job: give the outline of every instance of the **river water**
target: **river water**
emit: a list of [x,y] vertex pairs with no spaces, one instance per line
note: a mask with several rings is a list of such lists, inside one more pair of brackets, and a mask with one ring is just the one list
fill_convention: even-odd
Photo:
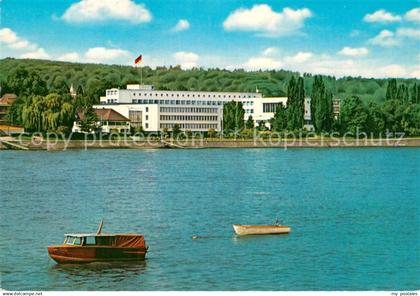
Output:
[[[352,149],[205,149],[189,150],[100,150],[55,152],[33,151],[0,151],[0,230],[1,288],[8,290],[410,290],[420,289],[420,189],[420,148],[358,148]],[[47,245],[62,243],[64,233],[95,232],[101,218],[105,219],[104,232],[143,233],[150,248],[145,261],[139,264],[118,264],[56,265],[47,255]],[[276,218],[293,229],[291,235],[235,237],[231,223],[252,224],[271,224]]]

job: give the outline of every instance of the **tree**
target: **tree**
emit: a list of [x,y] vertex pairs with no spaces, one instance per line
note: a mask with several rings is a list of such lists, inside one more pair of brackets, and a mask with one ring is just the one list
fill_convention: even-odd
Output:
[[56,131],[61,126],[70,127],[74,117],[74,112],[73,105],[67,101],[65,97],[55,93],[53,93],[46,96],[31,96],[26,99],[22,108],[22,121],[25,128],[31,131],[45,132],[48,131]]
[[18,97],[22,97],[38,95],[42,96],[47,94],[48,92],[47,88],[46,83],[37,73],[33,71],[30,72],[23,67],[19,67],[13,71],[10,76],[8,76],[7,82],[7,86],[10,91],[15,93]]
[[331,131],[333,124],[333,114],[332,97],[332,93],[326,90],[326,87],[321,76],[315,76],[312,90],[311,105],[311,109],[312,121],[317,132],[327,132]]
[[385,130],[385,117],[382,110],[381,106],[374,102],[369,102],[367,110],[368,110],[368,114],[367,131],[375,135],[378,135]]
[[249,115],[249,116],[245,124],[245,127],[248,129],[253,129],[254,127],[254,122],[252,116],[253,115]]
[[293,130],[302,128],[304,123],[304,96],[305,98],[304,82],[302,77],[299,77],[296,81],[293,76],[289,83],[287,93],[288,98],[287,107],[287,121],[288,129]]
[[417,83],[414,83],[414,84],[411,89],[411,103],[414,104],[419,104],[420,102],[420,83],[418,86]]
[[216,137],[217,132],[216,131],[214,128],[209,128],[207,134],[209,138],[213,138]]
[[271,126],[273,130],[279,132],[284,130],[287,129],[287,110],[285,106],[281,103],[277,107],[274,116],[271,121]]
[[224,103],[223,110],[223,130],[228,133],[231,132],[237,133],[243,130],[244,126],[244,116],[245,112],[243,108],[242,102],[238,102],[232,101],[225,104]]
[[97,124],[98,118],[96,113],[94,109],[91,105],[87,105],[78,112],[82,114],[81,119],[79,124],[82,132],[96,132],[97,128],[98,128]]
[[386,100],[393,100],[397,99],[398,90],[397,87],[397,83],[396,79],[392,79],[388,81],[388,84],[386,92]]
[[260,131],[264,131],[268,130],[267,125],[266,127],[266,122],[263,120],[262,120],[258,122],[257,130]]
[[408,87],[404,84],[400,84],[398,88],[397,95],[397,100],[401,102],[408,103],[410,100],[409,96]]
[[17,98],[12,104],[8,110],[7,113],[7,122],[12,125],[16,125],[20,126],[23,125],[22,116],[22,112],[25,101],[23,98]]
[[341,129],[343,133],[350,132],[355,135],[359,132],[366,132],[367,130],[368,114],[360,98],[356,96],[351,96],[353,97],[346,98],[343,102],[341,109]]
[[172,129],[172,133],[174,137],[178,135],[181,131],[179,124],[174,124],[173,128]]

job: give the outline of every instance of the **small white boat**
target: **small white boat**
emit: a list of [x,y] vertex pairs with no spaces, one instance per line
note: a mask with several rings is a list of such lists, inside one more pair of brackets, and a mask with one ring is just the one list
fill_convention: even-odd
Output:
[[275,225],[246,225],[234,224],[232,225],[234,229],[234,230],[237,235],[254,235],[275,234],[286,234],[290,233],[291,229],[289,226]]

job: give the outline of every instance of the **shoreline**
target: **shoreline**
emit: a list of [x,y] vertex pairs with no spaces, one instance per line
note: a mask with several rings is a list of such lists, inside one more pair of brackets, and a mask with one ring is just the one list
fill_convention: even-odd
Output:
[[364,148],[383,147],[390,148],[413,147],[420,147],[420,138],[409,138],[395,139],[298,139],[292,140],[246,139],[239,139],[235,140],[229,139],[208,139],[186,140],[173,140],[169,139],[164,141],[155,140],[143,141],[125,140],[121,141],[103,140],[94,142],[87,140],[61,140],[47,141],[46,139],[36,142],[27,140],[21,141],[5,141],[0,140],[0,150],[25,150],[30,151],[39,150],[54,151],[77,150],[100,149],[198,149],[221,148],[280,148],[284,149],[293,148]]

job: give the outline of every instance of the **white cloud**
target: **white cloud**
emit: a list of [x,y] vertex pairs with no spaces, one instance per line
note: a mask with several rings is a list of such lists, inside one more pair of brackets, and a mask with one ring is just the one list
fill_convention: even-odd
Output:
[[266,48],[263,52],[263,55],[266,56],[271,56],[275,54],[279,51],[278,48],[274,47],[270,47]]
[[85,56],[86,61],[98,63],[97,62],[101,63],[110,62],[111,62],[121,58],[127,58],[131,55],[128,51],[121,49],[112,49],[101,47],[94,47],[96,48],[91,48],[86,51]]
[[181,65],[182,68],[187,69],[192,68],[197,66],[197,63],[199,59],[199,57],[196,53],[190,52],[186,52],[182,51],[180,52],[176,52],[173,56],[177,64]]
[[262,36],[270,37],[290,35],[296,32],[304,26],[304,20],[312,16],[312,12],[306,8],[294,10],[290,8],[285,8],[280,12],[273,11],[269,5],[265,4],[260,4],[258,5],[254,5],[251,9],[241,8],[232,12],[223,23],[225,30],[230,31],[246,31],[255,32]]
[[293,64],[302,63],[306,62],[313,57],[313,53],[309,52],[299,52],[293,56],[287,57],[285,57],[285,61],[289,64]]
[[360,59],[354,60],[350,58],[346,57],[331,56],[323,54],[319,54],[308,52],[300,52],[286,57],[270,57],[262,56],[249,58],[245,63],[224,67],[230,70],[242,68],[246,70],[284,69],[289,70],[316,74],[333,75],[339,77],[348,76],[377,77],[375,78],[398,77],[419,77],[420,71],[420,66],[418,63],[412,66],[407,66],[396,64],[387,64],[383,61],[378,59]]
[[36,59],[49,59],[50,57],[50,55],[46,53],[46,52],[43,48],[39,48],[36,50],[31,52],[27,52],[27,53],[21,55],[21,58]]
[[183,31],[189,29],[190,25],[190,23],[185,19],[180,19],[177,23],[170,31],[177,32]]
[[240,67],[248,70],[256,70],[277,69],[283,66],[283,63],[280,61],[270,57],[254,57],[250,59]]
[[404,19],[408,21],[416,22],[420,22],[420,8],[415,8],[409,11],[404,15]]
[[66,10],[62,16],[62,19],[70,23],[99,22],[109,20],[123,20],[135,24],[150,22],[152,18],[151,14],[143,4],[137,4],[131,0],[81,0],[78,2],[73,4]]
[[406,77],[408,73],[407,72],[406,68],[400,65],[396,64],[390,64],[392,65],[387,65],[379,68],[378,71],[378,72],[383,73],[389,77]]
[[348,56],[353,57],[365,56],[369,53],[368,49],[364,47],[358,48],[344,47],[337,53],[340,55]]
[[402,27],[397,29],[395,33],[391,31],[387,30],[385,30],[381,31],[378,35],[373,38],[369,39],[369,43],[386,47],[394,46],[402,44],[403,40],[406,39],[413,39],[417,41],[420,39],[420,30],[411,28]]
[[396,34],[397,36],[409,38],[416,39],[420,39],[420,30],[418,29],[408,28],[404,28],[404,27],[402,28],[398,28]]
[[18,36],[17,35],[14,31],[9,28],[4,28],[0,29],[0,43],[4,44],[8,47],[12,49],[27,50],[32,50],[32,51],[37,49],[37,45],[28,41],[28,40],[22,38]]
[[75,62],[79,62],[81,61],[80,56],[77,52],[68,52],[70,53],[66,53],[58,57],[57,59],[61,61]]
[[401,21],[401,16],[395,15],[382,9],[380,10],[373,12],[375,13],[365,15],[363,19],[365,22],[369,22],[374,23],[374,22],[383,23],[388,23],[397,22]]
[[5,43],[10,44],[15,42],[18,40],[17,36],[15,32],[8,28],[4,28],[0,30],[0,41]]
[[387,47],[398,45],[400,44],[400,42],[396,37],[396,35],[392,32],[388,30],[382,30],[378,35],[373,38],[372,37],[369,41],[369,43],[382,46]]

